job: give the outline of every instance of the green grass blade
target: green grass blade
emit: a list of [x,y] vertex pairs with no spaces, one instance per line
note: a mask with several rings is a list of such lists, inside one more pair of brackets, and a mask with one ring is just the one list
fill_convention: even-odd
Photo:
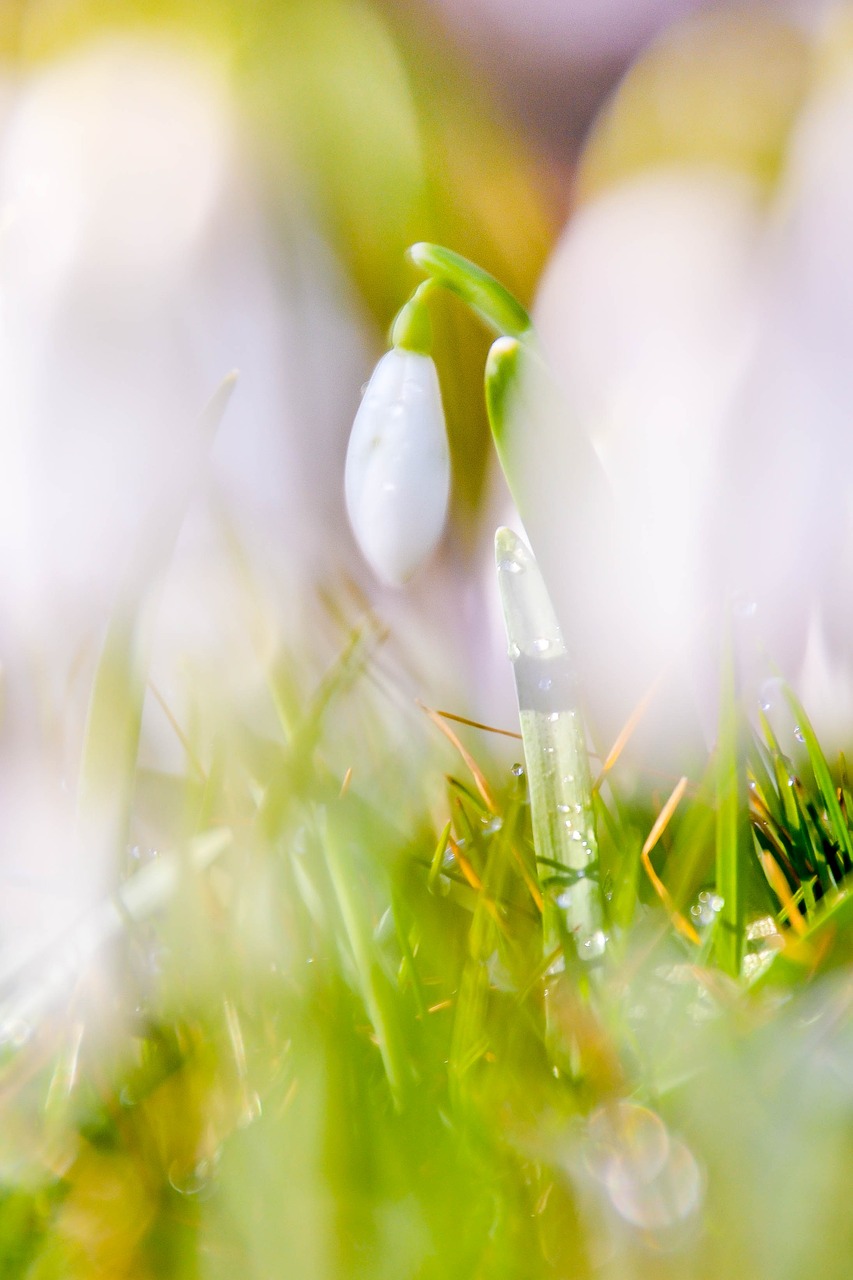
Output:
[[500,529],[495,537],[498,577],[510,654],[515,677],[529,788],[536,859],[550,870],[543,880],[545,953],[560,945],[566,932],[571,936],[581,960],[593,960],[603,953],[605,938],[590,773],[583,725],[578,708],[574,672],[537,562],[520,538],[508,529]]
[[718,961],[722,969],[734,978],[740,974],[745,942],[747,872],[752,843],[747,806],[745,760],[742,748],[742,718],[735,691],[733,657],[730,645],[724,656],[716,769],[717,813],[716,842],[716,890],[723,900],[718,919],[715,946]]
[[823,801],[832,835],[847,861],[853,860],[853,839],[844,818],[827,762],[806,712],[792,690],[785,686],[785,697],[797,721],[799,731],[804,743],[819,792]]

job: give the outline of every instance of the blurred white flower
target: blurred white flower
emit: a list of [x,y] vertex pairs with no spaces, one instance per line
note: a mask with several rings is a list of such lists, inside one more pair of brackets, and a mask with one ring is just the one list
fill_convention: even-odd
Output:
[[[674,693],[667,731],[676,742],[697,718],[691,703],[697,666],[704,668],[712,585],[705,560],[706,525],[713,512],[712,476],[722,433],[754,342],[756,297],[759,286],[761,217],[758,194],[747,181],[714,172],[664,170],[627,182],[581,210],[568,226],[545,274],[534,313],[569,407],[571,420],[548,418],[524,455],[528,490],[537,496],[534,511],[526,516],[529,532],[552,587],[583,676],[592,723],[605,741],[616,734],[638,700],[664,672]],[[596,505],[585,499],[596,477],[577,473],[579,455],[573,438],[578,431],[588,435],[607,482]],[[679,679],[681,670],[691,671],[686,689]]]
[[[535,314],[574,421],[553,423],[526,455],[539,502],[528,520],[530,536],[551,581],[584,678],[592,722],[605,739],[614,733],[659,674],[667,678],[646,746],[678,751],[691,718],[713,736],[719,647],[729,606],[753,638],[742,646],[745,679],[759,681],[765,652],[798,687],[824,738],[853,740],[853,595],[847,586],[853,578],[853,376],[848,343],[853,317],[853,272],[848,242],[853,212],[853,75],[823,83],[799,118],[775,200],[769,205],[747,178],[694,165],[652,169],[607,191],[573,217],[543,279]],[[571,433],[586,432],[608,479],[612,508],[607,529],[591,524],[588,508],[572,498],[590,484],[590,476],[569,473]]]
[[380,360],[371,378],[355,418],[346,459],[345,486],[347,510],[355,537],[368,563],[383,583],[398,586],[406,582],[438,543],[446,519],[450,482],[450,459],[440,390],[434,362],[429,356],[395,347]]

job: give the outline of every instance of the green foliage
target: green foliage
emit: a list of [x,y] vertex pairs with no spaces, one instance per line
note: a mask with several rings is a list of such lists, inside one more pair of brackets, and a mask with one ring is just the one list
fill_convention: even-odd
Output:
[[[29,1022],[3,1005],[0,1239],[5,1275],[34,1277],[147,1276],[438,1277],[683,1276],[727,1274],[744,1257],[755,1276],[798,1275],[779,1259],[803,1257],[795,1213],[780,1221],[780,1203],[850,1221],[841,1201],[849,1162],[849,997],[843,977],[849,959],[849,787],[844,760],[831,772],[796,702],[802,759],[785,757],[768,724],[752,734],[730,700],[716,762],[686,793],[652,851],[669,898],[661,900],[640,859],[662,801],[624,789],[617,762],[593,783],[608,944],[591,982],[578,968],[572,938],[562,936],[563,966],[544,953],[536,854],[525,778],[478,728],[458,729],[468,744],[461,759],[417,708],[402,714],[379,661],[382,633],[369,618],[355,627],[324,674],[308,654],[275,659],[268,684],[272,732],[260,738],[239,720],[198,732],[189,745],[203,775],[204,802],[164,808],[125,754],[132,840],[157,823],[159,855],[125,879],[112,940],[112,996],[103,999],[103,968],[79,969],[70,999],[57,996],[36,970],[27,979]],[[729,917],[715,899],[715,826],[717,863],[739,906]],[[843,1276],[842,1254],[823,1256],[821,1276]],[[172,781],[198,800],[197,775]]]

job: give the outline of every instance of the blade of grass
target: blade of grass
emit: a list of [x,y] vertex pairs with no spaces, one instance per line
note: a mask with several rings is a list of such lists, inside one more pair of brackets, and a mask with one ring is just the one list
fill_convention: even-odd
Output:
[[742,717],[736,695],[733,654],[729,641],[723,659],[716,768],[717,816],[716,839],[716,889],[723,902],[717,919],[715,949],[720,967],[732,977],[739,977],[745,944],[746,890],[746,875],[752,836],[748,818],[744,753],[742,747]]
[[574,676],[560,629],[536,561],[523,542],[511,530],[501,528],[495,537],[498,577],[509,648],[515,676],[530,797],[536,860],[557,872],[542,882],[544,946],[547,953],[559,943],[566,932],[572,937],[578,957],[585,961],[599,957],[604,949],[603,914],[589,765],[583,726],[577,704]]
[[784,695],[796,719],[800,734],[805,745],[811,767],[824,804],[833,835],[846,860],[850,862],[853,858],[853,838],[844,818],[827,762],[816,736],[812,725],[802,706],[791,688],[784,686]]

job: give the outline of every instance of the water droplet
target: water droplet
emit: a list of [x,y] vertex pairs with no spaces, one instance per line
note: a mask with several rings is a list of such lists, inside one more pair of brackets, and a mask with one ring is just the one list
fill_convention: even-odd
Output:
[[541,677],[538,682],[538,689],[543,692],[551,690],[554,681],[549,677]]
[[251,1091],[247,1094],[244,1107],[237,1122],[239,1128],[245,1129],[262,1116],[262,1105],[260,1097],[256,1091]]
[[602,930],[599,929],[594,931],[591,935],[583,940],[582,949],[582,958],[585,960],[590,960],[598,958],[602,956],[606,950],[607,936]]
[[514,763],[511,768],[511,772],[514,777],[519,778],[524,777],[524,769],[523,765],[519,763]]
[[551,648],[554,642],[550,639],[546,637],[536,637],[531,643],[531,648],[538,653],[545,653]]
[[698,895],[697,902],[690,907],[690,915],[700,926],[706,927],[712,924],[725,902],[720,895],[704,889]]
[[558,803],[556,807],[557,811],[562,814],[566,814],[570,812],[570,806],[565,803]]
[[759,704],[762,711],[768,712],[774,709],[780,702],[784,683],[780,677],[773,677],[764,681],[759,691]]
[[392,909],[389,906],[383,913],[378,922],[374,930],[374,940],[380,944],[390,941],[396,934],[396,928]]
[[668,1141],[667,1156],[660,1169],[650,1176],[644,1176],[645,1170],[636,1169],[630,1161],[614,1166],[609,1173],[606,1184],[612,1204],[621,1217],[634,1226],[645,1231],[666,1230],[681,1222],[697,1209],[702,1198],[702,1177],[697,1163],[686,1144],[676,1138]]
[[214,1179],[218,1157],[218,1153],[211,1158],[202,1158],[189,1170],[181,1169],[179,1162],[174,1162],[168,1172],[168,1180],[175,1191],[182,1195],[205,1198],[212,1193],[214,1186]]
[[499,814],[490,819],[484,820],[483,829],[483,834],[488,835],[496,834],[502,830],[503,820]]
[[510,661],[513,662],[517,661],[521,655],[521,650],[518,644],[513,641],[508,645],[508,656]]
[[485,965],[490,984],[495,989],[507,993],[516,993],[518,988],[509,971],[506,967],[497,950],[494,950],[486,960]]
[[778,930],[775,919],[771,916],[764,916],[752,921],[747,925],[746,932],[747,939],[751,941],[774,937],[778,936]]
[[516,574],[522,572],[523,566],[515,556],[506,556],[499,561],[499,569],[510,573]]
[[664,1165],[669,1149],[668,1132],[661,1118],[651,1109],[626,1101],[620,1101],[599,1108],[590,1115],[587,1125],[587,1136],[584,1159],[587,1168],[594,1178],[606,1183],[615,1165],[628,1158],[649,1176],[654,1176]]
[[572,837],[571,837],[573,841],[581,841],[583,837],[581,832],[576,829],[572,833]]
[[801,743],[805,743],[805,737],[799,725],[794,727],[794,735],[797,740]]

